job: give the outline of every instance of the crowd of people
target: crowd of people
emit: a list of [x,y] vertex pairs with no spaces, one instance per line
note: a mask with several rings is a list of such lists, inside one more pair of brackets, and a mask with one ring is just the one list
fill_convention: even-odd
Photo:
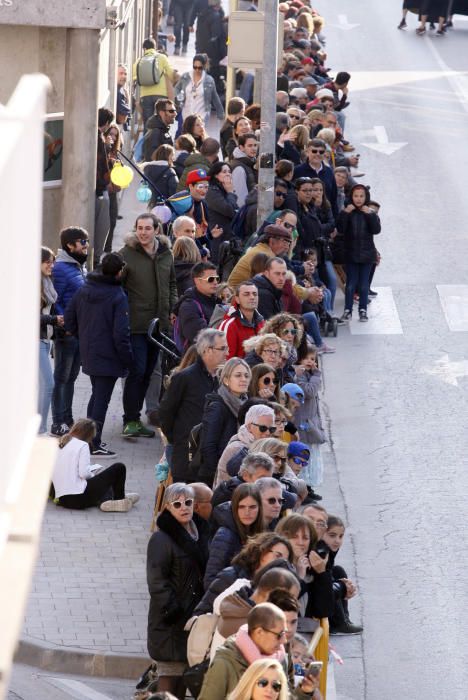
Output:
[[[135,699],[184,697],[187,686],[201,700],[263,700],[320,698],[320,667],[308,645],[319,618],[329,619],[331,634],[360,634],[363,628],[350,620],[349,601],[356,593],[356,586],[336,560],[346,530],[342,518],[328,512],[318,491],[324,479],[322,447],[328,438],[320,407],[323,356],[335,352],[323,335],[351,322],[356,304],[359,322],[367,322],[373,276],[380,259],[373,240],[380,231],[379,205],[371,196],[348,132],[346,113],[352,76],[345,70],[330,74],[321,14],[305,0],[289,0],[278,5],[284,17],[284,48],[277,75],[276,156],[273,210],[264,221],[257,222],[257,163],[262,106],[253,103],[252,74],[238,74],[238,95],[226,100],[222,61],[225,55],[226,20],[218,0],[172,1],[166,12],[173,16],[175,34],[146,39],[128,89],[126,68],[120,66],[116,116],[107,107],[99,110],[99,126],[93,271],[86,270],[90,247],[89,232],[77,225],[62,229],[58,253],[42,248],[39,430],[59,438],[59,456],[55,465],[51,495],[59,507],[79,509],[99,506],[103,512],[128,512],[140,498],[126,490],[126,466],[116,460],[108,469],[91,462],[117,458],[116,448],[102,441],[107,411],[118,378],[123,379],[123,439],[137,441],[161,434],[165,447],[156,469],[163,498],[147,553],[147,577],[149,593],[148,651],[153,663],[137,685]],[[133,155],[151,190],[151,198],[118,252],[111,241],[119,214],[119,190],[110,174],[128,140],[129,119],[141,119],[142,133]],[[184,54],[195,23],[196,49],[191,70],[179,76],[158,42],[175,39],[174,55]],[[73,419],[74,386],[80,370],[90,377],[91,391],[86,418]],[[184,676],[158,676],[158,662],[188,662]],[[344,290],[344,312],[335,314],[337,288]],[[218,138],[208,135],[215,116],[220,121]],[[158,319],[153,337],[147,330]],[[53,343],[54,370],[49,362]]]

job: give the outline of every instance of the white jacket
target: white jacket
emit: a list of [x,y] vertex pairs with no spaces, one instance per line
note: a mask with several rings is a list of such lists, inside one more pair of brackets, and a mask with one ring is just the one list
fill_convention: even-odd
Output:
[[56,498],[66,495],[82,494],[85,490],[87,485],[87,479],[91,478],[93,475],[90,469],[90,452],[88,443],[73,437],[62,449],[59,448],[52,479],[55,491]]

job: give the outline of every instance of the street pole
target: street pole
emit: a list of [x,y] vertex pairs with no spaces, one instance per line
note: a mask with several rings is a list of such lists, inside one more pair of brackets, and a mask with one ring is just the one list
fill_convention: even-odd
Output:
[[274,187],[274,176],[276,133],[276,96],[277,64],[278,20],[278,4],[276,0],[264,0],[264,35],[261,104],[261,120],[259,166],[258,193],[257,224],[261,224],[273,209]]

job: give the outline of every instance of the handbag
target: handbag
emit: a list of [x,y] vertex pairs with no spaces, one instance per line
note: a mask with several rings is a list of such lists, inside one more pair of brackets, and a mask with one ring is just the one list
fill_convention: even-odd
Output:
[[189,690],[193,698],[196,700],[200,694],[202,688],[204,677],[209,667],[210,659],[208,658],[200,663],[185,669],[182,676],[185,685]]

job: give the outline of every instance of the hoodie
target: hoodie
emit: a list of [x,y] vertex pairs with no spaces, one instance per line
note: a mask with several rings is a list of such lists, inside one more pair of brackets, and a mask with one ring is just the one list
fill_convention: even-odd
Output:
[[174,145],[172,137],[170,133],[170,126],[166,125],[159,115],[160,114],[154,114],[147,120],[146,125],[147,130],[144,139],[143,150],[145,161],[149,162],[152,161],[153,152],[161,145],[165,144]]
[[256,160],[248,157],[239,147],[235,147],[233,154],[233,158],[229,161],[232,171],[232,180],[235,193],[237,197],[237,204],[239,208],[245,204],[248,193],[253,190],[257,182],[258,175],[254,168]]
[[58,315],[63,315],[68,304],[73,296],[81,287],[85,281],[86,269],[65,250],[61,249],[58,252],[52,274],[53,285],[57,293],[57,299],[55,303],[55,313]]

